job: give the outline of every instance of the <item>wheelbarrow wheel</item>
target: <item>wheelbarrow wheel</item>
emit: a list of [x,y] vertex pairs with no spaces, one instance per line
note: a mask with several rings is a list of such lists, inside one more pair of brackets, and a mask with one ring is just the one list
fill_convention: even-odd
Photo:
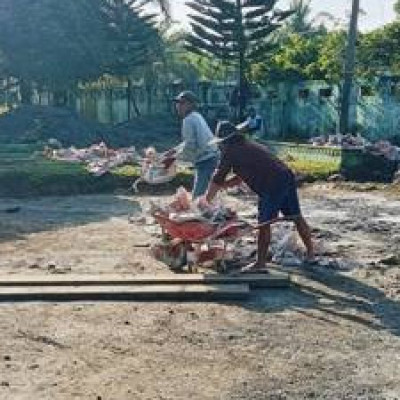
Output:
[[216,261],[215,262],[215,268],[217,273],[222,274],[226,274],[227,272],[227,265],[224,260],[218,260]]
[[198,269],[197,265],[193,263],[190,263],[187,265],[188,269],[188,273],[189,273],[193,274],[198,273]]

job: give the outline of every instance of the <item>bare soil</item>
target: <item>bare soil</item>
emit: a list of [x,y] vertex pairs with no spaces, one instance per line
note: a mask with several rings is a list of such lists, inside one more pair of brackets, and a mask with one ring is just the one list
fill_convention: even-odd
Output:
[[[0,304],[0,399],[9,400],[81,399],[108,400],[143,399],[200,399],[400,399],[400,201],[377,192],[367,193],[333,190],[328,186],[314,186],[302,191],[303,210],[314,230],[314,235],[325,243],[324,265],[305,269],[290,269],[295,283],[290,289],[257,291],[247,302],[229,303],[32,303]],[[0,211],[15,205],[22,207],[17,213],[0,212],[0,274],[166,273],[166,266],[152,259],[144,245],[156,240],[157,228],[149,222],[139,225],[128,224],[128,215],[139,211],[139,202],[146,203],[150,199],[107,195],[18,200],[0,199]],[[255,213],[255,200],[230,198],[230,202],[248,216]]]

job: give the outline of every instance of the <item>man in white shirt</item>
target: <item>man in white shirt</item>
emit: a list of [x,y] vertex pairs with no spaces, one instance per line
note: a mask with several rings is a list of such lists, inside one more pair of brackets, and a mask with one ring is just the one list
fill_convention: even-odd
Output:
[[214,136],[203,116],[196,110],[197,97],[192,91],[183,91],[174,99],[178,115],[182,118],[182,128],[181,132],[183,141],[183,149],[177,157],[185,161],[192,162],[195,169],[194,187],[193,185],[192,197],[196,198],[206,193],[211,179],[215,170],[218,166],[220,154],[217,145],[210,143]]

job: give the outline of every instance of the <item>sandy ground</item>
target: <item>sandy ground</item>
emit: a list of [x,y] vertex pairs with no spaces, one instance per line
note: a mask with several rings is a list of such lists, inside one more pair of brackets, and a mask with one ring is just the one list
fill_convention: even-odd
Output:
[[[38,303],[0,304],[0,400],[86,399],[102,400],[155,399],[397,399],[400,395],[400,202],[377,193],[342,192],[319,185],[302,191],[303,210],[314,229],[314,233],[325,245],[325,260],[337,260],[311,269],[291,269],[296,285],[289,289],[260,291],[244,303],[102,303],[44,304]],[[139,209],[138,199],[110,195],[41,199],[20,201],[0,200],[0,210],[16,204],[21,206],[21,211],[14,214],[0,213],[0,274],[163,273],[167,268],[152,259],[145,248],[135,247],[154,240],[155,226],[127,224],[127,216]],[[254,200],[230,199],[243,214],[255,214]]]

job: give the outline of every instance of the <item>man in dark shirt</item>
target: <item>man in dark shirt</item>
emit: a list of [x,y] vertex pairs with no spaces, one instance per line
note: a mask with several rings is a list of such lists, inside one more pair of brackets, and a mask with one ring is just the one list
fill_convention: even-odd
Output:
[[[219,123],[216,133],[217,137],[213,142],[218,142],[221,148],[222,156],[219,166],[214,175],[206,196],[207,200],[211,202],[219,190],[235,186],[243,181],[260,197],[258,206],[259,216],[258,253],[256,262],[248,266],[247,270],[264,269],[268,258],[268,253],[271,237],[271,228],[269,222],[277,218],[280,211],[286,217],[294,221],[299,234],[307,250],[307,260],[314,260],[314,253],[310,229],[301,213],[294,174],[285,164],[273,156],[266,147],[247,139],[241,135],[233,124],[226,121]],[[229,173],[235,173],[232,178],[226,179]]]

